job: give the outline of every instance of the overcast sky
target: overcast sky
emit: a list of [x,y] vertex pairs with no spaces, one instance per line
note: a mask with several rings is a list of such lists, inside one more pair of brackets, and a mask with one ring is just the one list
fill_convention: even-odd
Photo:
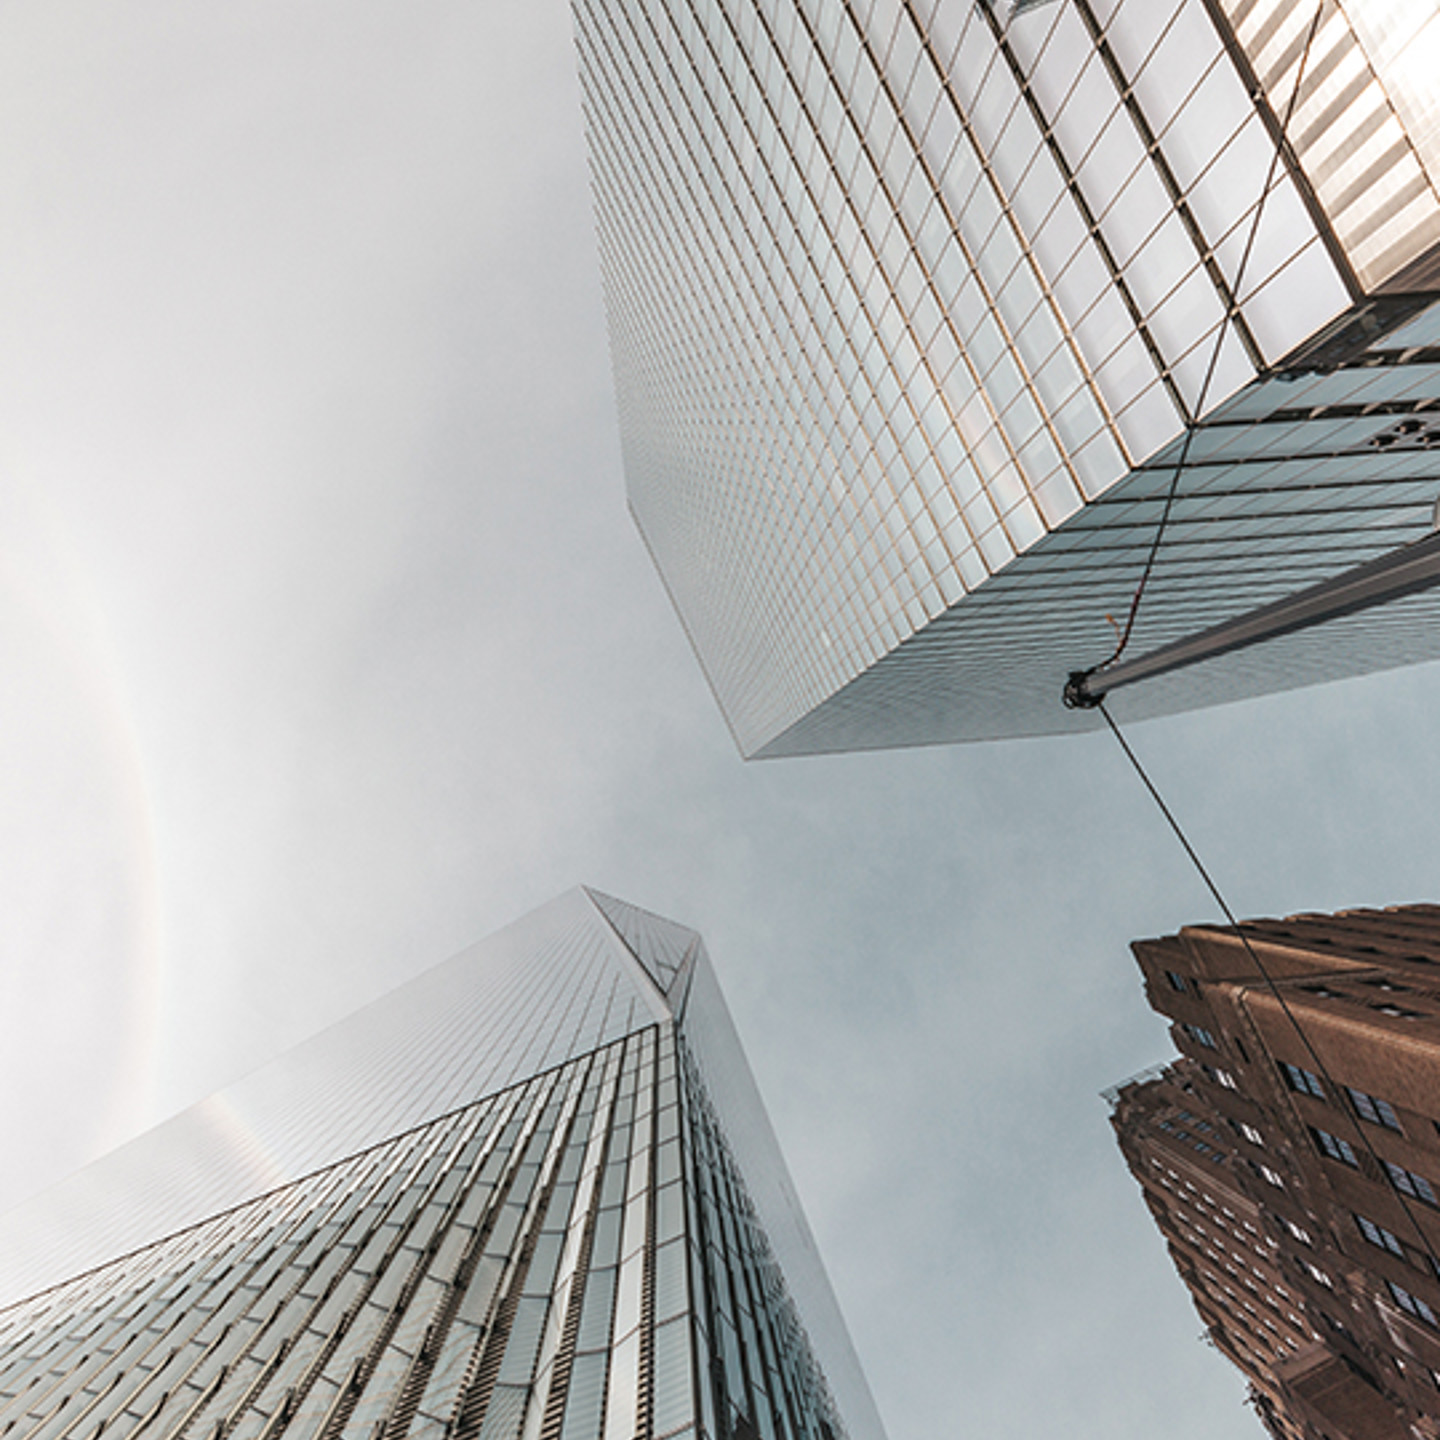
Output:
[[[941,1436],[1258,1437],[1237,1377],[1210,1349],[1111,1141],[1099,1090],[1170,1053],[1163,1024],[1145,1008],[1127,941],[1215,915],[1108,736],[746,765],[738,759],[625,512],[567,12],[561,0],[245,0],[240,5],[48,3],[0,7],[0,1127],[0,1200],[20,1197],[580,880],[693,925],[705,933],[894,1440]],[[1250,914],[1435,899],[1439,669],[1430,667],[1142,726],[1131,733],[1239,912]]]

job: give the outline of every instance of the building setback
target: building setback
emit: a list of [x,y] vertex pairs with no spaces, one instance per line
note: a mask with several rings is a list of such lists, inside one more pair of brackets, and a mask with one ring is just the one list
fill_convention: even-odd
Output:
[[1118,1141],[1214,1344],[1250,1378],[1256,1410],[1277,1440],[1424,1440],[1440,1432],[1440,906],[1420,906],[1246,922],[1242,929],[1273,987],[1234,932],[1202,926],[1134,945],[1152,1007],[1169,1019],[1181,1057],[1169,1066],[1126,1083],[1110,1093]]
[[[1170,521],[1129,651],[1132,656],[1296,591],[1426,534],[1440,485],[1440,146],[1433,87],[1440,22],[1432,7],[1371,0],[1041,0],[573,0],[630,505],[742,752],[768,756],[1042,733],[1095,723],[1061,711],[1064,677],[1112,652],[1182,456]],[[1117,715],[1150,715],[1436,656],[1435,602],[1422,597],[1116,694]]]
[[0,1222],[0,1430],[44,1440],[119,1435],[213,1440],[428,1436],[453,1440],[830,1440],[884,1436],[698,935],[594,891],[575,890],[93,1165]]

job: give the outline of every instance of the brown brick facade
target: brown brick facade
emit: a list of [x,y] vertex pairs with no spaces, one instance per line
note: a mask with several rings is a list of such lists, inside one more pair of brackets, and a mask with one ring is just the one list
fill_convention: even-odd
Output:
[[1257,1415],[1282,1440],[1431,1440],[1440,1437],[1440,906],[1420,906],[1245,922],[1245,943],[1229,930],[1199,926],[1133,945],[1152,1008],[1168,1018],[1181,1057],[1163,1071],[1127,1083],[1112,1094],[1118,1141],[1214,1343],[1249,1377]]

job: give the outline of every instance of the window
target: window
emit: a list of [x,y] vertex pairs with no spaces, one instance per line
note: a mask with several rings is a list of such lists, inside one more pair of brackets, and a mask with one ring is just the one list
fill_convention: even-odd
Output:
[[1387,1101],[1380,1099],[1347,1085],[1345,1089],[1357,1114],[1364,1120],[1399,1132],[1401,1128],[1394,1110]]
[[1370,1244],[1387,1250],[1404,1259],[1404,1249],[1397,1236],[1386,1228],[1359,1214],[1355,1214],[1354,1218],[1363,1236]]
[[1174,990],[1181,993],[1189,993],[1191,987],[1185,977],[1173,971],[1167,970],[1165,974],[1170,987]]
[[1431,1206],[1440,1206],[1435,1189],[1427,1179],[1389,1161],[1384,1161],[1384,1166],[1391,1181],[1396,1189]]
[[1254,1127],[1244,1122],[1239,1122],[1237,1128],[1240,1134],[1251,1143],[1257,1146],[1263,1146],[1265,1142],[1261,1133]]
[[1194,1040],[1203,1047],[1214,1050],[1218,1048],[1213,1035],[1205,1028],[1186,1023],[1181,1028]]
[[1430,1326],[1440,1328],[1440,1323],[1433,1308],[1425,1301],[1407,1291],[1392,1281],[1387,1281],[1388,1288],[1396,1304],[1407,1313],[1423,1321]]
[[1262,1164],[1257,1167],[1258,1174],[1271,1185],[1277,1188],[1284,1188],[1284,1180],[1277,1172],[1267,1165]]
[[1282,1061],[1281,1070],[1290,1089],[1298,1093],[1308,1094],[1322,1100],[1326,1098],[1324,1088],[1318,1076],[1309,1071]]
[[1358,1161],[1354,1149],[1347,1141],[1320,1129],[1312,1127],[1312,1134],[1322,1153],[1331,1158],[1358,1169]]
[[1333,1282],[1327,1273],[1308,1261],[1303,1261],[1304,1267],[1314,1280],[1327,1288],[1333,1289]]
[[1284,1223],[1289,1231],[1295,1239],[1308,1246],[1313,1246],[1313,1241],[1308,1231],[1286,1217]]

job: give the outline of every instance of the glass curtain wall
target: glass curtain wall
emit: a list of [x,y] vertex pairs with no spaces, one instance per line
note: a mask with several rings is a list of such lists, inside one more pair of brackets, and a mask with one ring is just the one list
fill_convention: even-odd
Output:
[[[576,891],[269,1066],[277,1094],[302,1072],[323,1084],[301,1107],[264,1112],[251,1079],[253,1145],[310,1131],[312,1168],[288,1179],[220,1170],[227,1203],[183,1206],[169,1191],[184,1161],[199,1175],[217,1152],[197,1122],[163,1126],[141,1156],[170,1158],[156,1170],[101,1163],[58,1188],[72,1225],[84,1206],[113,1247],[97,1264],[70,1253],[61,1278],[0,1309],[0,1427],[43,1440],[95,1440],[99,1435],[239,1437],[433,1436],[435,1440],[884,1440],[825,1277],[752,1085],[712,1093],[691,1041],[708,1025],[730,1026],[721,1001],[686,1006],[691,987],[719,996],[696,934],[596,892]],[[369,1142],[335,1157],[356,1107],[393,1085],[420,1101],[370,1125]],[[148,1208],[150,1235],[138,1246],[113,1239]],[[10,1238],[27,1233],[24,1214],[0,1222]],[[740,1056],[730,1029],[715,1053]],[[435,1043],[419,1056],[409,1046],[426,1035]]]
[[[1060,0],[1016,10],[963,0],[574,0],[631,507],[743,752],[767,754],[1042,732],[1072,725],[1055,698],[1066,671],[1104,657],[1153,535],[1151,469],[1172,465],[1177,440],[1266,377],[1290,374],[1307,346],[1362,310],[1369,343],[1417,312],[1412,285],[1432,247],[1422,142],[1405,139],[1426,117],[1400,84],[1384,87],[1378,35],[1399,54],[1398,30],[1374,7],[1353,24],[1328,0],[1313,35],[1309,7],[1220,4],[1218,0]],[[1248,477],[1231,472],[1217,517],[1241,540],[1203,594],[1174,574],[1158,577],[1193,629],[1245,607],[1268,580],[1255,555],[1344,520],[1324,493],[1292,535],[1273,508],[1254,526]],[[1298,368],[1331,372],[1361,349],[1353,337]],[[1431,372],[1406,375],[1405,402],[1434,393]],[[1366,304],[1386,283],[1410,297],[1380,312]],[[1373,112],[1387,137],[1356,148]],[[1359,475],[1354,500],[1367,505],[1377,477]],[[1306,433],[1285,454],[1324,454]],[[1374,54],[1353,84],[1340,69]],[[1199,686],[1164,703],[1202,703]],[[923,642],[939,628],[944,654]]]

